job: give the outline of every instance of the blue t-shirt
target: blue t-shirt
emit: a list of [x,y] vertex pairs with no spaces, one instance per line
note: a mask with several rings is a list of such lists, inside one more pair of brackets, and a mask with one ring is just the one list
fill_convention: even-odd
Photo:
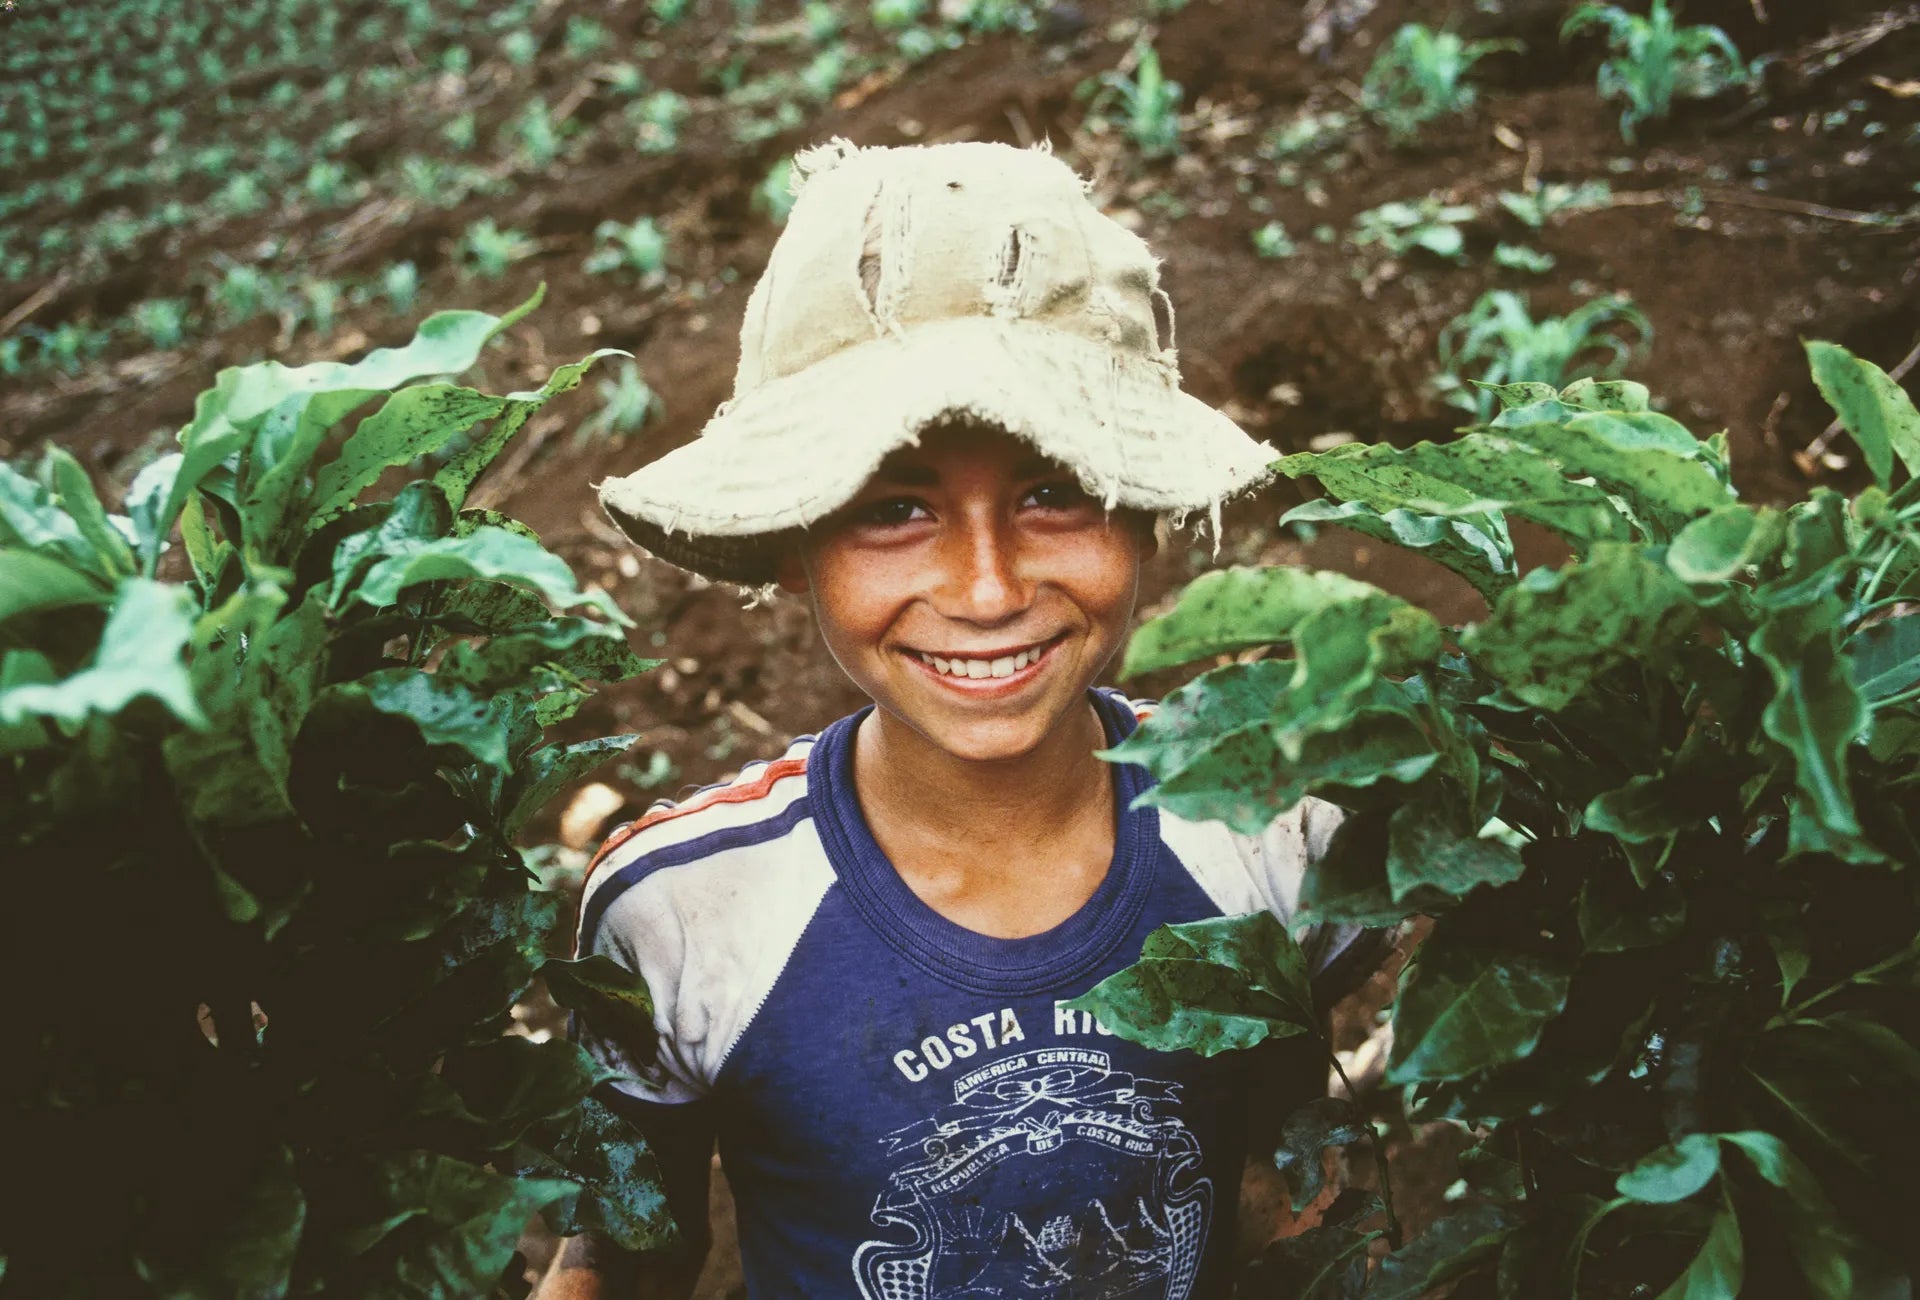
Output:
[[[660,1156],[676,1214],[704,1214],[707,1167],[714,1135],[736,1200],[744,1275],[753,1300],[790,1296],[901,1300],[1023,1297],[1178,1300],[1221,1293],[1245,1148],[1246,1059],[1237,1052],[1214,1058],[1137,1047],[1061,1003],[1136,960],[1147,934],[1160,925],[1265,909],[1290,918],[1305,865],[1324,850],[1340,810],[1309,799],[1256,838],[1129,804],[1151,781],[1142,767],[1116,764],[1117,840],[1109,872],[1082,908],[1049,931],[1018,939],[989,938],[942,917],[908,889],[873,839],[853,789],[852,740],[865,709],[677,805],[661,805],[609,837],[587,878],[577,949],[607,955],[645,976],[656,1004],[657,1063],[580,1023],[579,1040],[601,1061],[632,1076],[610,1100],[644,1131]],[[1308,957],[1322,973],[1353,965],[1360,931],[1309,933]],[[1114,744],[1152,707],[1100,688],[1089,693]]]

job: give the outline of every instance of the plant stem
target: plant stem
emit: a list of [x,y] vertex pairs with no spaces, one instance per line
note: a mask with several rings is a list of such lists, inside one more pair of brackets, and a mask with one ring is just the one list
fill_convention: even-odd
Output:
[[[1377,1130],[1369,1120],[1367,1127],[1379,1173],[1380,1189],[1388,1239],[1391,1247],[1396,1250],[1403,1244],[1402,1232],[1393,1204],[1390,1169],[1383,1143]],[[1344,1086],[1349,1097],[1358,1106],[1359,1099],[1352,1083],[1340,1063],[1331,1043],[1322,1038],[1331,1065]]]

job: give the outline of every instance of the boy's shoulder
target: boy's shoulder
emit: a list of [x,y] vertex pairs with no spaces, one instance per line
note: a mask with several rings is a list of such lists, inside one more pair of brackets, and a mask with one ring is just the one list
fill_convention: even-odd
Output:
[[[577,937],[582,953],[592,950],[594,933],[614,905],[651,881],[655,892],[730,892],[742,883],[735,878],[748,860],[762,868],[809,815],[808,768],[818,738],[811,733],[792,740],[780,754],[746,764],[733,778],[698,789],[678,800],[659,799],[639,817],[609,832],[589,864],[583,884]],[[759,853],[742,855],[738,850],[761,849]]]

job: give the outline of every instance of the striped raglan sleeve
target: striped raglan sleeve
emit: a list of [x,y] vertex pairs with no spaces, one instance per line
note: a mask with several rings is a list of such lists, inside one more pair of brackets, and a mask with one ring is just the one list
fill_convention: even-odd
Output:
[[[686,1045],[685,1020],[700,1013],[685,1004],[688,944],[685,925],[667,891],[639,888],[627,883],[646,872],[646,839],[624,826],[612,834],[590,868],[576,938],[577,956],[601,955],[643,976],[655,1008],[654,1041],[637,1043],[605,1030],[581,1013],[571,1017],[572,1037],[596,1062],[619,1076],[598,1086],[594,1095],[641,1134],[658,1165],[669,1209],[684,1238],[701,1250],[708,1235],[707,1210],[711,1163],[716,1135],[715,1103]],[[608,895],[594,896],[610,886],[622,894],[617,917],[609,919]]]

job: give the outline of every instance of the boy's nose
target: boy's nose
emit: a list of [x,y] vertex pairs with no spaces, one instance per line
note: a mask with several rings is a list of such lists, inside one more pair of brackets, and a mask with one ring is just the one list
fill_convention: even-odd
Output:
[[1000,623],[1020,613],[1031,602],[1031,584],[1023,574],[1017,543],[1010,530],[996,522],[969,521],[952,528],[945,549],[944,582],[949,598],[944,612],[953,617],[981,623]]

